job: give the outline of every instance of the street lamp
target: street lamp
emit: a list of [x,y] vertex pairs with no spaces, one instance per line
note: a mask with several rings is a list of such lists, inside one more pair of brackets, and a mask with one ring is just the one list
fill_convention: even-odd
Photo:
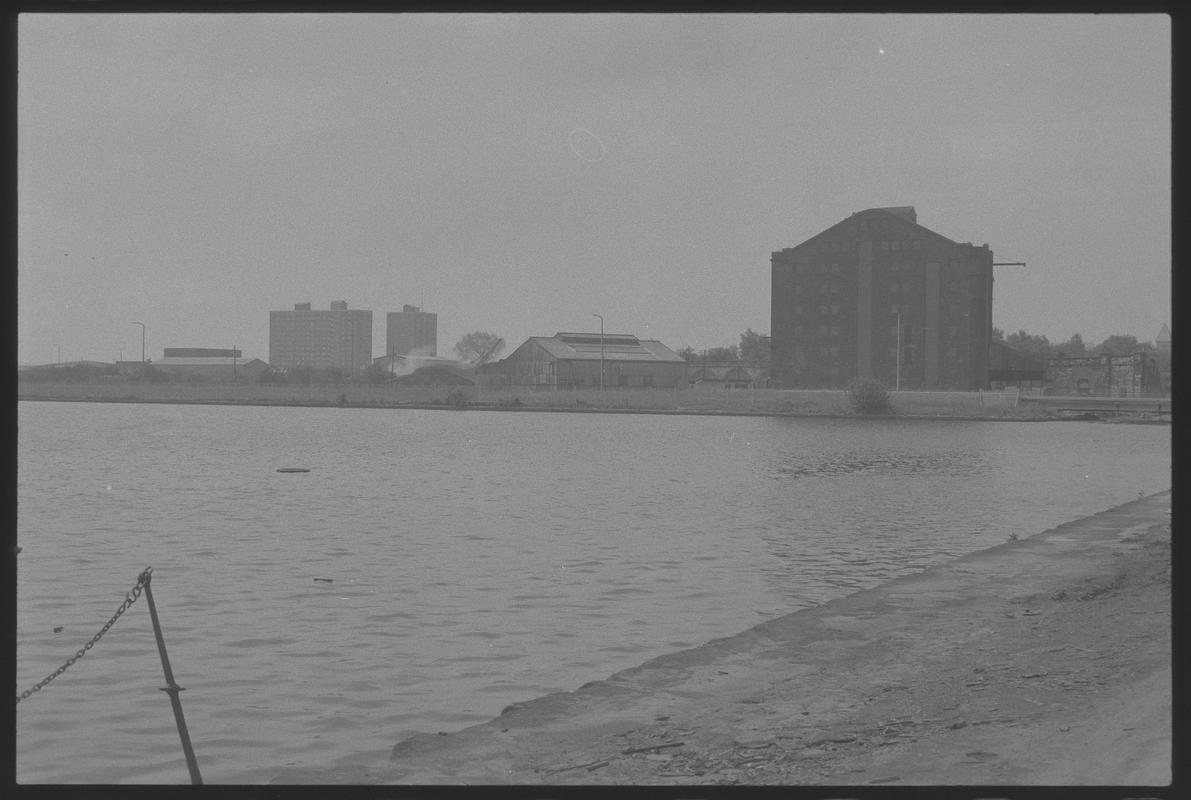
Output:
[[600,353],[600,391],[604,391],[604,318],[599,313],[593,313],[593,316],[600,318],[600,344],[601,348]]
[[146,328],[145,324],[141,322],[134,321],[130,324],[140,325],[142,328],[142,363],[146,362],[145,361],[145,344]]

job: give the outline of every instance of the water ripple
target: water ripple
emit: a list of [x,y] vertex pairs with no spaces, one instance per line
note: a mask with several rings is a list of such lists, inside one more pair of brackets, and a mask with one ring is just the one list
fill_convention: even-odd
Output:
[[[992,423],[908,424],[886,421],[459,413],[327,409],[19,403],[18,531],[22,545],[17,585],[18,689],[30,685],[61,664],[106,621],[146,564],[155,566],[153,588],[191,733],[207,783],[264,783],[284,764],[324,765],[373,751],[417,731],[451,730],[492,717],[510,703],[582,685],[671,650],[730,635],[770,618],[984,547],[1169,487],[1169,429],[1125,426],[1047,426]],[[93,650],[50,686],[17,706],[17,778],[23,782],[186,783],[148,613],[137,603]],[[276,464],[307,463],[316,470],[295,482],[275,473]],[[732,435],[750,447],[721,447]]]

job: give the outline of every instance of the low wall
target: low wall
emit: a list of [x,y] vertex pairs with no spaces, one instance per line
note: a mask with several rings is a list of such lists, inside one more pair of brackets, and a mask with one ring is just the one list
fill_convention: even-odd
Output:
[[[740,389],[710,392],[688,388],[555,389],[528,387],[407,387],[376,385],[323,385],[301,386],[257,384],[141,383],[20,383],[17,399],[128,402],[220,403],[281,405],[340,405],[373,407],[434,406],[584,410],[630,410],[689,413],[788,414],[844,415],[853,413],[847,393],[841,390]],[[894,413],[911,415],[974,416],[1003,416],[1017,407],[1017,392],[906,392],[889,392]]]

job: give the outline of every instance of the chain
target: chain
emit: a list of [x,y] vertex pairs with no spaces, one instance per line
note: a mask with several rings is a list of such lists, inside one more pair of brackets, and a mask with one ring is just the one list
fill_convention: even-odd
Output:
[[105,625],[100,629],[98,633],[61,666],[34,686],[20,694],[16,699],[17,703],[38,691],[51,682],[82,657],[103,637],[116,621],[140,596],[151,578],[152,567],[147,567],[138,577],[137,583]]

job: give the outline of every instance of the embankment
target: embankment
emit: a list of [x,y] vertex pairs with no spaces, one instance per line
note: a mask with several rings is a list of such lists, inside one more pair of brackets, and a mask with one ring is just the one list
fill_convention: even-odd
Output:
[[1171,781],[1170,492],[1154,495],[867,590],[763,623],[741,634],[661,657],[567,693],[552,694],[510,707],[489,722],[452,733],[423,733],[396,744],[389,762],[281,772],[274,783],[475,784],[1089,785],[1163,786]]
[[[775,416],[853,416],[847,393],[841,390],[790,390],[768,389],[741,390],[661,389],[541,389],[462,386],[418,387],[375,385],[300,385],[115,382],[61,383],[18,381],[18,399],[23,400],[380,408],[421,408],[520,411],[554,411]],[[902,392],[891,392],[892,414],[900,417],[927,418],[1000,419],[1028,421],[1077,418],[1110,421],[1170,421],[1170,401],[1124,405],[1096,411],[1030,403],[1006,392]],[[1162,406],[1164,413],[1153,413]]]

